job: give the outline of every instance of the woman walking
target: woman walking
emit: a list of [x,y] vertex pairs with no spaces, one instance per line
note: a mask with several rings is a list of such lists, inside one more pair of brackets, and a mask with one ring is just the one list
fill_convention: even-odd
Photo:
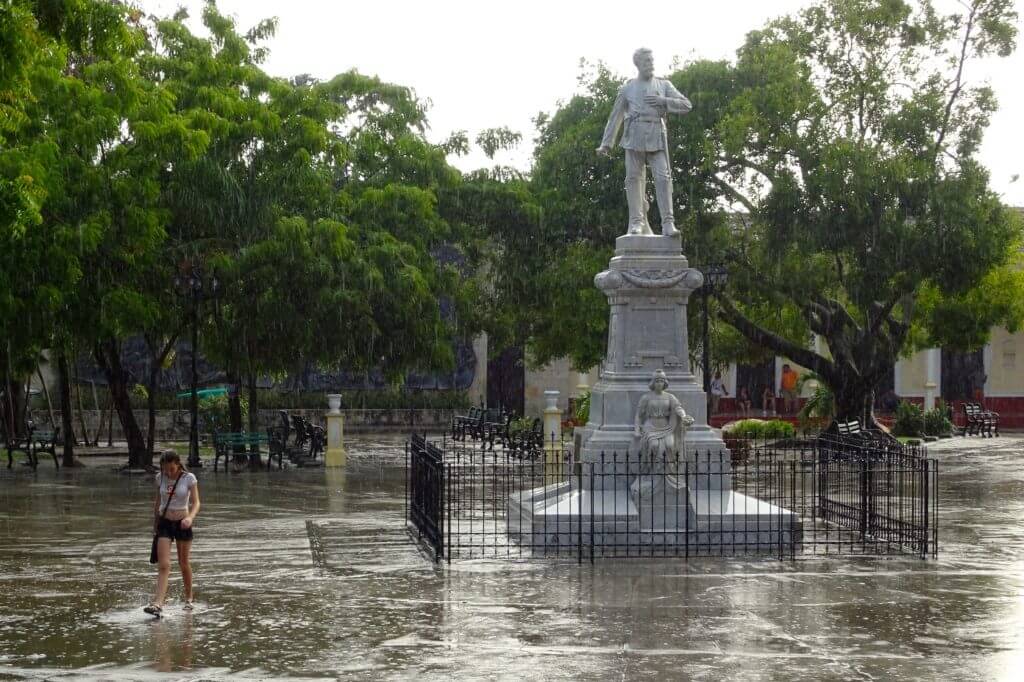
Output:
[[170,569],[170,544],[174,541],[184,585],[185,609],[191,610],[193,606],[193,591],[190,553],[193,536],[193,522],[201,508],[197,477],[185,469],[177,453],[167,452],[160,459],[161,470],[156,479],[158,487],[154,502],[154,528],[158,576],[154,600],[144,608],[145,612],[158,617],[162,614],[162,609],[167,591]]

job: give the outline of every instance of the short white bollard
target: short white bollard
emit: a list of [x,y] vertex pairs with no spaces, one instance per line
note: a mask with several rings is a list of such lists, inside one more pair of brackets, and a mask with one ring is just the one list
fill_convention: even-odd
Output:
[[546,403],[543,415],[544,441],[544,447],[546,467],[546,477],[555,481],[561,480],[562,458],[561,429],[562,421],[562,412],[558,405],[560,392],[556,390],[549,390],[544,392]]
[[328,401],[329,410],[326,415],[327,427],[327,445],[325,455],[325,467],[344,467],[346,463],[346,454],[344,446],[344,437],[343,428],[344,418],[340,410],[341,394],[328,394]]

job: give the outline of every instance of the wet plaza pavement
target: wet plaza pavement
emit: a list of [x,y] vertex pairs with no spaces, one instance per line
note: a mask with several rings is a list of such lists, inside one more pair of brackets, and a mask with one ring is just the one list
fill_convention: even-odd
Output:
[[203,501],[194,548],[198,606],[192,614],[181,609],[181,582],[175,565],[167,617],[155,622],[139,610],[150,598],[155,572],[148,562],[152,480],[113,474],[115,460],[90,459],[83,470],[0,470],[0,679],[212,679],[242,678],[441,679],[892,679],[1007,680],[1024,678],[1024,438],[946,440],[929,448],[940,463],[939,559],[831,557],[779,562],[773,559],[607,560],[580,566],[573,560],[482,560],[436,565],[411,543],[405,530],[402,440],[385,436],[353,440],[347,469],[233,474],[199,472]]

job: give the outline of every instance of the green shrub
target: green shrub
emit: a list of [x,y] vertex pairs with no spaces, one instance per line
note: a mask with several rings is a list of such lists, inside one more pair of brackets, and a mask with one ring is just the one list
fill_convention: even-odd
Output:
[[835,414],[835,404],[834,395],[827,385],[816,375],[812,373],[801,377],[800,385],[801,390],[808,380],[813,379],[817,382],[813,392],[797,415],[801,426],[805,429],[812,427],[821,427],[831,421]]
[[951,434],[953,430],[953,425],[947,416],[947,411],[944,405],[939,404],[933,409],[923,413],[923,431],[925,435],[934,436],[947,436]]
[[894,424],[892,430],[892,434],[896,436],[913,437],[918,437],[924,434],[925,428],[925,420],[924,413],[921,407],[913,403],[906,401],[901,401],[896,408]]
[[[230,432],[230,402],[227,395],[219,395],[202,398],[198,404],[200,423],[205,432]],[[248,403],[246,399],[240,398],[242,416],[243,430],[247,427]]]
[[584,425],[589,422],[589,417],[591,401],[591,392],[587,391],[576,400],[574,406],[574,419],[577,424]]
[[748,439],[776,439],[793,437],[796,429],[789,422],[782,420],[745,419],[737,422],[729,429],[726,435],[731,438]]
[[530,431],[533,426],[533,419],[525,417],[512,420],[509,424],[509,429],[510,435],[521,435]]

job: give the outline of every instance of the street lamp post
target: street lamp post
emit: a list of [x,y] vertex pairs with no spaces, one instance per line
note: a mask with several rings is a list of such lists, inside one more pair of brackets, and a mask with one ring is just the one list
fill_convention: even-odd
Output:
[[[198,372],[197,368],[199,311],[203,298],[214,298],[219,294],[220,284],[215,274],[209,278],[208,284],[204,283],[203,267],[185,262],[179,268],[179,274],[174,277],[175,292],[189,300],[191,308],[191,379],[189,451],[187,463],[190,468],[202,468],[202,462],[199,451],[198,422]],[[210,294],[204,294],[207,288]]]
[[705,393],[707,415],[710,423],[711,411],[711,399],[710,394],[711,384],[709,317],[709,297],[724,287],[728,277],[728,272],[722,264],[711,264],[700,269],[704,277],[704,282],[701,288],[702,304],[702,361],[703,389]]

